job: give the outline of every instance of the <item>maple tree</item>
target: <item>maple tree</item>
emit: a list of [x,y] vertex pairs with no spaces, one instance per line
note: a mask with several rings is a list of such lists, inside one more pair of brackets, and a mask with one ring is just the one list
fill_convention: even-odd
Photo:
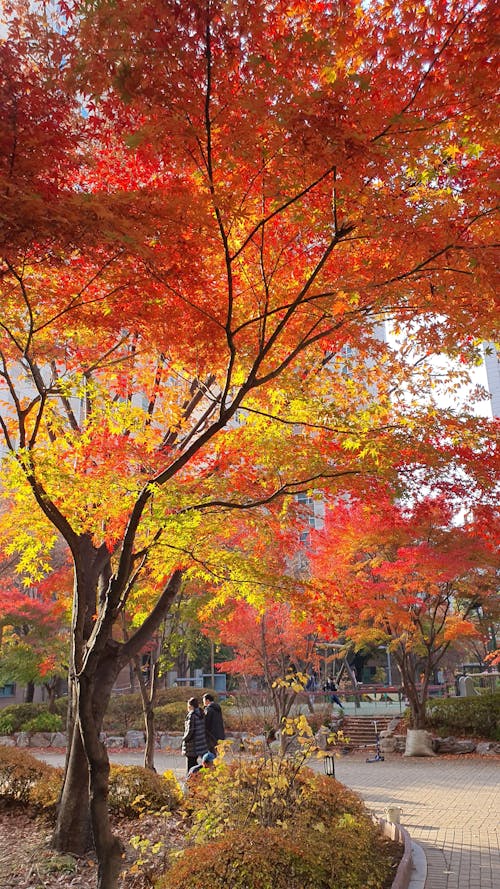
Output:
[[61,680],[67,677],[69,613],[70,609],[68,596],[64,594],[67,572],[60,569],[35,587],[23,589],[19,577],[14,574],[14,558],[5,557],[0,564],[0,685],[15,681],[33,688],[35,684],[43,684],[48,696],[49,710],[53,709],[55,699]]
[[[46,5],[13,0],[4,7],[6,39],[0,39],[0,186],[5,200],[0,218],[1,292],[0,349],[1,425],[6,451],[0,483],[12,493],[18,551],[34,578],[43,574],[55,528],[70,548],[75,574],[70,663],[70,748],[55,837],[57,847],[80,854],[93,841],[84,803],[90,782],[90,814],[99,863],[99,886],[114,889],[121,858],[107,815],[108,758],[98,734],[115,676],[154,634],[187,575],[213,573],[219,542],[221,590],[232,587],[235,545],[258,547],[270,515],[281,530],[274,545],[286,547],[298,518],[291,498],[298,492],[373,488],[376,479],[432,466],[459,485],[464,462],[490,487],[495,470],[491,430],[485,423],[434,408],[432,373],[413,354],[441,352],[474,362],[481,338],[495,339],[494,238],[495,72],[491,2],[378,3],[374,4],[232,0],[72,3]],[[151,598],[127,641],[120,641],[115,627],[146,570]],[[414,353],[396,352],[380,339],[380,323],[386,319],[408,333]],[[231,529],[238,510],[238,541]]]
[[474,521],[457,524],[456,506],[442,496],[426,496],[419,502],[396,502],[380,493],[376,501],[351,501],[337,504],[328,515],[324,531],[316,535],[316,551],[311,560],[317,606],[334,620],[357,649],[369,645],[387,645],[399,668],[405,693],[409,701],[413,728],[423,728],[429,687],[435,671],[454,642],[481,636],[475,618],[478,607],[493,613],[498,604],[498,585],[500,565],[497,547],[490,547],[479,535]]
[[217,631],[219,640],[233,649],[234,658],[216,664],[219,670],[248,679],[256,677],[263,682],[272,702],[276,728],[280,728],[290,713],[297,696],[304,691],[308,675],[317,664],[314,646],[317,638],[315,621],[293,614],[288,603],[275,603],[262,612],[244,600],[232,603],[229,614],[217,618]]

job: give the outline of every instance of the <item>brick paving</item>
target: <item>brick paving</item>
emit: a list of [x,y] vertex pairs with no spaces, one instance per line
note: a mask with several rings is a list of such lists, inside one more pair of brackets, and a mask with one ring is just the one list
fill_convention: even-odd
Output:
[[386,807],[391,804],[402,807],[401,824],[424,850],[427,861],[427,877],[424,889],[500,889],[500,760],[495,758],[462,755],[453,758],[387,757],[384,762],[368,763],[359,759],[337,759],[336,774],[337,778],[360,794],[374,814],[384,817]]
[[[466,755],[451,757],[403,757],[390,753],[383,762],[367,763],[365,754],[355,753],[336,760],[336,778],[359,793],[374,814],[383,818],[389,804],[402,807],[401,825],[407,829],[412,839],[422,847],[427,861],[427,876],[424,889],[500,889],[500,758]],[[157,770],[173,769],[179,777],[185,777],[185,761],[183,757],[156,752]],[[110,751],[111,760],[122,763],[143,764],[142,751]],[[55,755],[46,750],[33,752],[52,764],[61,764]]]

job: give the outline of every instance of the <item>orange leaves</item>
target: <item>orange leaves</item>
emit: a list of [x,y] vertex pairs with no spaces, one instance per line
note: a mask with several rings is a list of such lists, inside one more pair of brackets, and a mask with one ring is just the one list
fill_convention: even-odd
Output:
[[[378,493],[383,482],[412,467],[436,467],[460,489],[460,472],[467,462],[484,488],[492,483],[496,457],[488,435],[435,414],[431,376],[415,375],[409,350],[397,356],[381,337],[384,318],[412,333],[415,351],[474,355],[476,338],[493,332],[494,285],[492,176],[494,99],[489,4],[376,4],[295,0],[124,2],[61,6],[62,26],[22,1],[13,3],[9,39],[2,47],[0,175],[4,200],[1,271],[0,394],[4,438],[13,460],[4,480],[18,499],[17,549],[41,572],[35,536],[48,541],[47,522],[32,527],[28,492],[68,539],[88,534],[97,550],[102,543],[119,563],[126,533],[128,567],[146,551],[156,561],[146,584],[152,595],[175,561],[187,565],[222,600],[235,583],[246,583],[241,552],[251,540],[252,578],[274,545],[280,565],[296,547],[305,522],[291,500],[298,491],[316,496],[326,487],[337,501],[347,489]],[[400,584],[399,615],[420,607],[420,597],[453,580],[458,560],[413,540],[405,515],[395,514],[387,497],[385,516],[372,511],[368,529],[362,515],[336,535],[339,557],[330,578],[336,602],[361,590],[367,614],[376,615],[378,599]],[[359,534],[368,557],[353,556]],[[429,411],[414,405],[428,397]],[[472,63],[464,80],[463,57]]]
[[[479,603],[490,614],[496,597],[498,558],[477,534],[473,522],[458,524],[453,500],[428,497],[407,507],[380,496],[378,501],[352,501],[338,504],[327,517],[326,528],[312,556],[313,586],[318,585],[322,591],[324,609],[328,608],[349,626],[347,635],[356,642],[373,640],[382,634],[408,650],[418,652],[429,650],[435,656],[449,644],[463,637],[479,635],[477,629],[469,617]],[[494,520],[494,509],[489,516]]]

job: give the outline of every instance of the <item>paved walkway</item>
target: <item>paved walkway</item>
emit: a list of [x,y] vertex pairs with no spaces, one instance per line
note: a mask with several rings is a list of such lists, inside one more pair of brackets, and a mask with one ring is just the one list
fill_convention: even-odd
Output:
[[424,851],[427,861],[427,877],[424,889],[500,889],[500,762],[483,757],[462,756],[451,759],[389,757],[383,762],[367,763],[363,760],[343,758],[337,760],[336,773],[337,778],[360,794],[374,813],[383,818],[387,805],[396,805],[402,808],[401,823]]
[[[358,753],[336,759],[336,778],[360,794],[371,811],[379,817],[385,817],[385,809],[390,805],[401,806],[401,823],[424,851],[427,863],[426,889],[500,889],[500,762],[498,758],[478,757],[467,755],[451,758],[404,758],[391,754],[382,762],[366,763],[366,757]],[[156,753],[157,770],[173,769],[179,777],[185,776],[185,761],[183,757]],[[114,762],[142,764],[142,752],[130,750],[110,753]],[[61,764],[63,758],[46,750],[31,751],[54,765]]]

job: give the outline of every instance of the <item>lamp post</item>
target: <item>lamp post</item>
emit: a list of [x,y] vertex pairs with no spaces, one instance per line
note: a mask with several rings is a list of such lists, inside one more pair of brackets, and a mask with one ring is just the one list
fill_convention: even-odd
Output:
[[330,777],[335,777],[335,756],[328,754],[326,754],[323,759],[324,769],[325,774]]

